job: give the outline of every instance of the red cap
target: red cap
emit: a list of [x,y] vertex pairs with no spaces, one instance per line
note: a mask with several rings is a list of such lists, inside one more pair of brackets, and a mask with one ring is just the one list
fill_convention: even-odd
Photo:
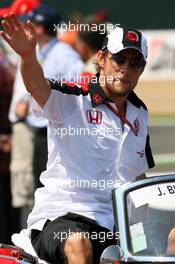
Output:
[[3,8],[0,9],[0,17],[2,17],[6,14],[8,14],[12,12],[16,14],[17,16],[20,15],[24,15],[26,14],[35,8],[40,4],[40,0],[14,0],[11,6]]

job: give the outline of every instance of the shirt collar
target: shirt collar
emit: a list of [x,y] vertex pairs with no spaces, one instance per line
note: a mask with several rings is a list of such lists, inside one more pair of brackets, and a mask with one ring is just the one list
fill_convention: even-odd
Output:
[[[95,78],[92,77],[92,80],[89,82],[88,87],[91,98],[91,102],[93,107],[95,107],[105,102],[105,101],[112,102],[107,96],[101,86],[100,87],[99,78],[100,74],[98,73],[94,76]],[[128,97],[128,99],[133,105],[133,100],[135,101],[137,97],[133,91],[132,90]],[[138,98],[137,101],[139,100],[140,101]],[[139,106],[140,108],[140,105]]]
[[102,104],[105,100],[109,100],[108,99],[104,91],[100,85],[99,80],[99,74],[96,74],[95,77],[97,78],[92,78],[91,82],[88,85],[90,95],[91,99],[92,106],[95,107],[99,105],[100,104]]

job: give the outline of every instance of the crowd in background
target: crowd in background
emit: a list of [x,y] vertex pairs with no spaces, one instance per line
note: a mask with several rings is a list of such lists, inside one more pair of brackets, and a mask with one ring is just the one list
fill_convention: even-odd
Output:
[[[0,38],[0,134],[0,235],[0,242],[7,243],[11,243],[11,234],[17,232],[26,227],[27,216],[33,205],[34,192],[38,187],[42,187],[39,177],[42,171],[46,169],[48,155],[53,156],[52,146],[47,146],[47,137],[49,137],[47,130],[47,120],[36,118],[31,111],[30,106],[30,97],[23,83],[20,72],[20,63],[17,55],[12,52]],[[81,14],[73,14],[66,22],[72,27],[61,33],[59,27],[53,25],[61,25],[65,19],[60,16],[54,6],[43,5],[38,1],[15,0],[10,7],[0,10],[1,19],[3,19],[3,15],[12,11],[16,13],[22,24],[29,18],[34,23],[38,41],[37,56],[46,77],[50,78],[59,79],[63,77],[69,81],[73,78],[82,75],[90,77],[96,73],[96,68],[95,61],[97,52],[101,47],[107,32],[102,32],[100,26],[93,30],[84,27],[83,30],[77,30],[79,24],[84,24],[93,26],[103,24],[107,25],[108,15],[105,10],[99,10],[85,17]]]

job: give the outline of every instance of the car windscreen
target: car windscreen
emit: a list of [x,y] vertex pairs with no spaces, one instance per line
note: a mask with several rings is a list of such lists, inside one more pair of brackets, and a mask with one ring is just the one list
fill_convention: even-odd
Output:
[[163,183],[151,185],[130,191],[126,196],[127,219],[128,225],[128,242],[129,250],[132,254],[136,255],[149,256],[147,255],[156,256],[162,256],[175,255],[175,182],[169,182],[167,183]]

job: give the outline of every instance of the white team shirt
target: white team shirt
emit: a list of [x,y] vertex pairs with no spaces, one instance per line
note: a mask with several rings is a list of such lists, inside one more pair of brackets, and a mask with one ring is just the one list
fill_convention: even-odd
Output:
[[47,219],[52,220],[69,212],[77,213],[96,220],[99,224],[112,230],[114,225],[111,195],[112,189],[124,183],[132,181],[138,176],[146,172],[152,165],[150,156],[148,161],[148,155],[149,148],[146,144],[148,132],[147,125],[147,111],[137,97],[137,106],[133,105],[132,100],[127,100],[127,110],[126,117],[132,124],[136,123],[138,133],[137,137],[126,123],[123,130],[119,118],[109,109],[103,103],[99,103],[94,99],[101,88],[98,84],[93,85],[89,90],[84,92],[80,86],[69,87],[65,85],[61,87],[58,83],[53,81],[51,93],[43,108],[38,105],[34,99],[32,99],[32,105],[34,113],[49,120],[49,133],[48,144],[52,146],[52,154],[49,159],[46,171],[42,173],[40,179],[44,187],[37,190],[35,194],[35,205],[28,219],[28,228],[42,230],[43,226]]

